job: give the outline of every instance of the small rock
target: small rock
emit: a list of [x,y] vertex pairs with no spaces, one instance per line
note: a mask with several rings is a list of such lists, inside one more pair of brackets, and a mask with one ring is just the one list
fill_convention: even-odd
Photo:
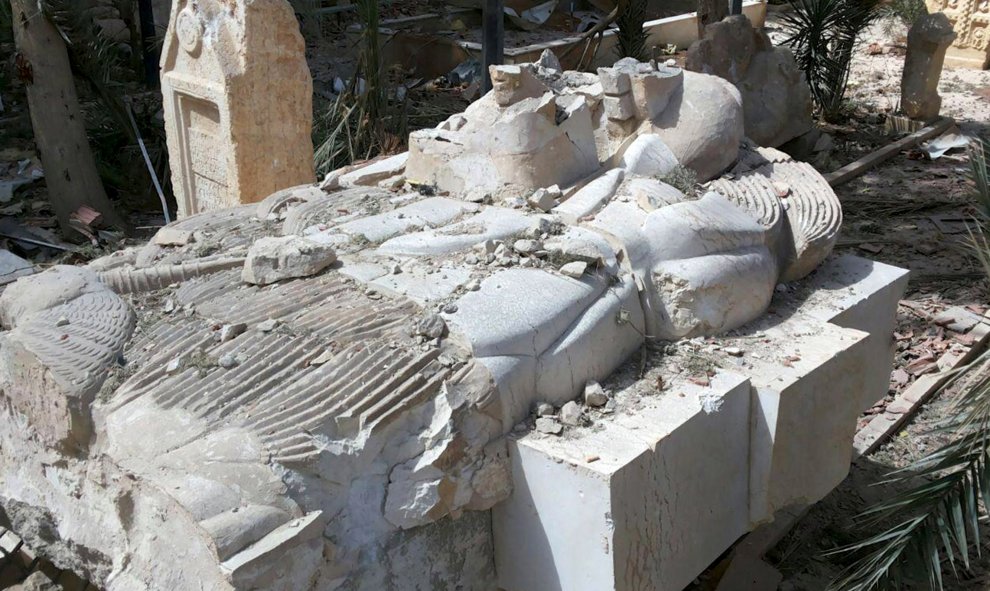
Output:
[[542,245],[536,240],[524,239],[514,241],[513,245],[513,249],[518,253],[526,255],[532,254],[542,249]]
[[398,264],[393,264],[391,268],[391,273],[394,275],[401,274],[403,271],[400,265]]
[[494,253],[498,245],[494,240],[486,240],[477,244],[473,248],[480,253],[485,255]]
[[541,433],[556,435],[560,435],[562,433],[563,429],[562,425],[553,418],[541,417],[536,420],[536,430]]
[[271,332],[277,328],[279,324],[279,321],[274,319],[269,319],[261,322],[257,325],[258,330],[265,333]]
[[550,187],[538,189],[527,199],[527,203],[533,208],[541,211],[548,212],[556,206],[559,199],[562,195],[560,188],[556,184]]
[[580,424],[582,413],[581,407],[575,401],[569,401],[562,406],[559,415],[560,420],[564,425],[575,426]]
[[160,229],[156,234],[154,238],[154,244],[161,246],[184,246],[194,241],[194,236],[192,231],[179,229],[167,226]]
[[218,358],[218,363],[221,368],[227,369],[231,369],[237,366],[239,362],[235,354],[231,353],[227,353]]
[[334,355],[332,351],[327,350],[320,354],[320,355],[309,362],[309,365],[314,366],[322,365],[328,362],[333,359]]
[[603,407],[608,401],[608,397],[601,385],[595,381],[590,381],[585,385],[584,394],[585,405],[592,407]]
[[451,303],[445,305],[442,310],[445,313],[449,314],[453,314],[457,312],[458,308],[457,304]]
[[554,416],[556,413],[553,405],[549,403],[544,402],[537,404],[536,410],[537,416],[543,417]]
[[772,183],[776,194],[780,198],[785,198],[791,194],[791,188],[788,184],[781,182],[776,181]]
[[416,328],[416,335],[420,335],[430,339],[436,339],[442,337],[446,331],[446,323],[439,315],[432,313],[428,313],[418,321]]
[[587,263],[578,261],[574,261],[561,266],[559,270],[565,276],[577,279],[583,276],[587,269]]
[[537,66],[560,73],[562,73],[563,69],[559,60],[555,54],[549,49],[545,49],[540,56],[539,60],[536,63]]
[[725,347],[722,350],[730,356],[739,357],[743,356],[744,352],[741,348],[733,346]]
[[170,314],[175,311],[176,307],[175,301],[173,299],[169,298],[165,303],[163,307],[163,313]]
[[331,192],[340,188],[340,174],[335,171],[327,173],[319,188],[325,192]]
[[468,291],[476,291],[480,290],[481,286],[480,280],[476,279],[472,279],[465,284],[465,289]]
[[470,265],[474,265],[479,264],[480,260],[477,256],[473,254],[470,254],[465,257],[465,262]]
[[69,319],[65,317],[59,317],[56,322],[55,325],[57,327],[63,327],[69,325],[70,323]]
[[221,327],[220,332],[220,342],[227,342],[235,338],[247,330],[247,325],[244,323],[238,323],[234,324],[226,324]]
[[598,246],[590,241],[584,240],[568,240],[553,246],[552,250],[556,251],[563,260],[570,262],[578,261],[586,263],[590,265],[600,265],[603,261],[603,256]]
[[167,374],[173,374],[179,370],[181,366],[181,359],[177,357],[171,360],[166,366],[165,370]]

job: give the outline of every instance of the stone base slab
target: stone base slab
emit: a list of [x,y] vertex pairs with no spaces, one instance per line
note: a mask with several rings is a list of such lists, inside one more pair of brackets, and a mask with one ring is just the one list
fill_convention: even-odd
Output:
[[[732,543],[786,505],[820,500],[848,474],[856,421],[866,402],[883,396],[889,376],[893,321],[907,277],[903,270],[855,257],[834,257],[812,276],[778,294],[768,315],[752,325],[704,345],[707,362],[719,367],[708,381],[673,377],[662,388],[633,379],[621,369],[606,387],[613,391],[620,406],[614,415],[601,415],[592,426],[568,429],[559,437],[530,432],[512,439],[509,445],[514,484],[513,496],[493,509],[496,566],[500,587],[506,591],[679,590],[688,584]],[[694,362],[677,352],[669,361],[679,368]]]

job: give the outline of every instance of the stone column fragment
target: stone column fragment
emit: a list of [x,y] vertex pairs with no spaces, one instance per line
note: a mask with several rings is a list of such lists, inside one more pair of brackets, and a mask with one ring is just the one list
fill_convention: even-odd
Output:
[[941,12],[920,17],[910,29],[908,36],[908,46],[902,80],[901,109],[911,119],[926,121],[934,119],[938,116],[941,104],[941,98],[938,93],[937,88],[946,52],[950,45],[957,37],[948,18]]

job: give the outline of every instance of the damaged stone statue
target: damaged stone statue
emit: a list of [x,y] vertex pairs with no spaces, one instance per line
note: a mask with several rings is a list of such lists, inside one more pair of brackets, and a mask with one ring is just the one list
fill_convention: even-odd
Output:
[[491,509],[514,493],[505,436],[524,424],[537,402],[561,406],[613,372],[648,339],[668,341],[724,333],[763,316],[779,283],[803,279],[826,259],[837,239],[842,213],[833,191],[812,167],[745,139],[742,97],[732,82],[668,65],[623,60],[594,74],[562,71],[549,53],[537,64],[493,67],[494,90],[436,128],[412,133],[408,153],[329,175],[324,184],[283,190],[256,204],[193,215],[163,228],[149,244],[106,257],[81,268],[57,267],[11,285],[0,300],[0,519],[53,562],[108,590],[175,589],[495,590]]

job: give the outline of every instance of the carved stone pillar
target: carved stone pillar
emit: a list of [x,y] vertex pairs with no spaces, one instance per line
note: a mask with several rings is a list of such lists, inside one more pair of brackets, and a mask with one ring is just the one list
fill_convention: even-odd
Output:
[[314,181],[312,130],[312,80],[305,58],[305,45],[291,6],[283,0],[175,0],[162,56],[162,87],[167,136],[175,192],[180,216],[261,200],[279,189]]

